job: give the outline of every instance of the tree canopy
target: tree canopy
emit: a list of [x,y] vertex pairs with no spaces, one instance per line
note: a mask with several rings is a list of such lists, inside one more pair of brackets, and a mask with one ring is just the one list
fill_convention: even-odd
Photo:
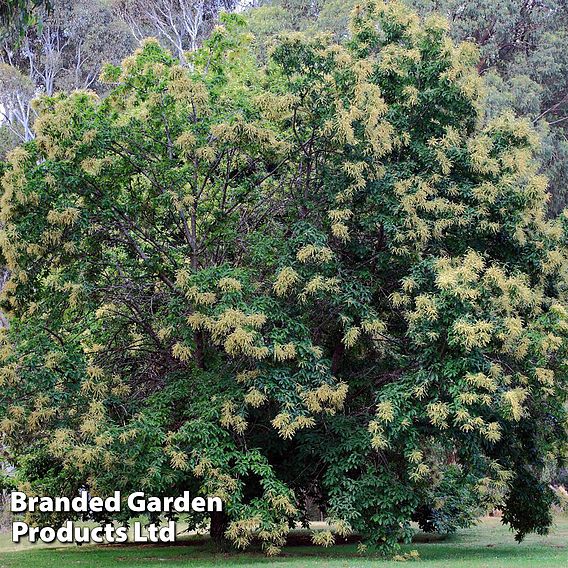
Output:
[[[331,529],[313,533],[314,543],[327,545],[351,531],[387,553],[409,536],[412,519],[431,530],[449,531],[472,522],[476,506],[499,506],[520,540],[529,532],[547,532],[553,496],[542,474],[547,464],[566,457],[566,216],[546,220],[547,183],[534,156],[540,142],[529,122],[506,113],[484,122],[484,83],[478,72],[479,52],[472,43],[453,44],[446,20],[434,15],[423,20],[400,3],[369,0],[354,9],[350,40],[339,45],[327,34],[288,33],[275,45],[266,64],[259,63],[241,17],[228,15],[184,66],[154,40],[147,41],[119,66],[106,66],[102,78],[112,87],[105,99],[86,91],[41,97],[34,139],[13,151],[3,166],[0,247],[12,276],[2,295],[11,326],[3,331],[0,376],[3,439],[21,485],[31,494],[72,494],[84,486],[94,494],[143,490],[156,495],[177,495],[182,490],[221,496],[226,502],[225,536],[242,548],[259,539],[268,554],[277,553],[292,522],[306,520],[307,503],[314,502],[326,513]],[[198,515],[188,520],[193,527],[208,521]]]
[[[485,107],[486,119],[491,119],[508,108],[532,121],[539,131],[543,142],[539,152],[542,169],[549,178],[552,197],[549,212],[550,216],[560,214],[566,205],[566,189],[568,178],[568,144],[566,135],[568,108],[568,60],[566,52],[568,21],[568,3],[564,0],[404,0],[405,4],[416,10],[423,16],[439,13],[447,17],[451,24],[449,32],[454,41],[473,41],[480,49],[480,58],[477,64],[478,71],[485,77],[488,95]],[[263,54],[279,32],[290,30],[309,32],[324,31],[332,33],[337,42],[350,38],[349,17],[353,3],[337,0],[320,0],[313,2],[298,0],[261,0],[256,7],[246,12],[250,28],[257,37],[257,49]]]

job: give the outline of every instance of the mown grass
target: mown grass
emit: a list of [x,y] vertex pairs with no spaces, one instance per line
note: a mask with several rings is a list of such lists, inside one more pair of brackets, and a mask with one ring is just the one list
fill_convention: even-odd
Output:
[[[150,546],[142,545],[120,546],[74,546],[58,547],[16,546],[11,543],[8,535],[2,535],[0,542],[0,568],[105,568],[114,566],[129,568],[160,566],[165,568],[185,566],[190,567],[201,567],[218,566],[248,568],[267,566],[280,566],[286,568],[351,568],[401,566],[399,562],[385,560],[373,555],[358,556],[354,545],[343,545],[325,549],[308,546],[289,546],[284,549],[282,556],[275,558],[267,558],[258,552],[242,553],[218,553],[213,550],[209,542],[203,539],[181,542],[174,546]],[[421,559],[416,563],[422,568],[568,568],[568,517],[558,517],[550,535],[546,537],[532,535],[519,545],[515,542],[511,533],[497,519],[485,518],[474,528],[459,533],[445,540],[436,540],[418,532],[414,543],[404,547],[405,551],[418,550]]]

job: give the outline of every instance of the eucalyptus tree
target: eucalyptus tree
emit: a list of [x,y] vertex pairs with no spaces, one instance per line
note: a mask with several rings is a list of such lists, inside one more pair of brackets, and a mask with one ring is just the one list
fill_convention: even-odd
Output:
[[149,36],[156,36],[168,47],[183,64],[187,63],[186,52],[195,51],[217,23],[220,12],[232,10],[238,3],[234,0],[114,0],[114,8],[116,12],[128,26],[135,38],[139,41]]

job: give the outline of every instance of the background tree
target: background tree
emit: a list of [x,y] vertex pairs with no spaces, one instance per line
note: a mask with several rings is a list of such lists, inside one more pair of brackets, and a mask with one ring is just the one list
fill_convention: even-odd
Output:
[[39,91],[50,95],[56,91],[68,91],[84,88],[100,89],[97,79],[103,63],[120,61],[134,46],[126,28],[117,21],[106,3],[98,0],[87,3],[70,0],[58,0],[50,12],[42,13],[42,27],[29,29],[21,40],[14,38],[6,38],[3,44],[2,58],[5,63],[17,67],[29,77]]
[[[33,15],[42,24],[37,26],[25,26],[19,30],[7,26],[2,36],[1,61],[12,68],[3,67],[3,76],[23,77],[15,92],[4,92],[3,112],[6,122],[4,128],[10,130],[10,135],[4,137],[4,144],[31,136],[30,126],[36,117],[30,101],[38,94],[89,88],[103,95],[105,87],[98,79],[103,63],[117,63],[128,54],[141,39],[148,36],[157,36],[182,62],[186,62],[186,51],[193,51],[208,36],[218,19],[220,11],[232,9],[236,3],[229,1],[196,1],[160,0],[155,2],[115,1],[95,0],[91,3],[75,0],[57,0],[33,7]],[[25,84],[25,97],[21,87]],[[7,145],[7,151],[14,146]],[[30,82],[33,87],[29,93]]]
[[186,64],[186,52],[195,50],[209,34],[216,23],[221,11],[231,11],[236,5],[236,0],[115,0],[114,5],[116,12],[128,26],[135,38],[139,41],[148,36],[156,36],[172,51],[182,64]]
[[35,87],[31,80],[20,72],[16,67],[5,64],[0,64],[0,107],[4,128],[10,133],[11,139],[15,142],[13,146],[8,146],[9,150],[18,143],[29,141],[33,136],[32,126],[35,114],[30,103],[35,95]]
[[31,126],[36,116],[31,101],[41,93],[52,94],[56,91],[67,91],[88,88],[101,92],[103,88],[98,78],[104,62],[119,62],[134,46],[134,42],[125,26],[115,17],[106,2],[98,0],[86,3],[73,0],[59,0],[50,5],[50,10],[39,8],[35,10],[42,22],[41,26],[29,27],[20,35],[14,32],[3,37],[0,55],[2,83],[1,101],[6,128],[19,140],[27,140],[33,135]]

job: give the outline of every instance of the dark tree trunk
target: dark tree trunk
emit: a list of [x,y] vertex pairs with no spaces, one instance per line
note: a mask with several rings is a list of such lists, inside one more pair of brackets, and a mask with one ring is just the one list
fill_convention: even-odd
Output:
[[338,371],[342,363],[345,350],[345,347],[341,339],[339,339],[335,347],[332,357],[331,373],[335,375]]
[[211,512],[210,533],[211,538],[217,547],[224,549],[228,548],[228,542],[225,536],[225,532],[227,529],[229,521],[225,511],[215,511]]
[[194,333],[194,338],[196,346],[195,357],[196,363],[199,369],[205,370],[204,342],[203,338],[203,334],[198,331]]

